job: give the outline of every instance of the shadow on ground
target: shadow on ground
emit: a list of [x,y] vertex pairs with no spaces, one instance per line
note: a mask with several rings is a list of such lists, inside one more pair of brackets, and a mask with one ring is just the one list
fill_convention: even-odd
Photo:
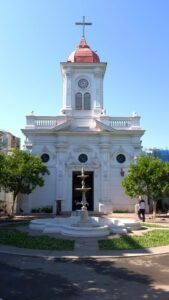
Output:
[[[61,300],[74,300],[78,299],[87,300],[123,300],[148,299],[169,300],[169,293],[166,289],[167,285],[167,273],[168,266],[165,265],[165,262],[169,261],[169,256],[163,256],[162,260],[147,258],[132,258],[113,260],[93,259],[95,258],[85,259],[80,258],[74,259],[66,259],[38,258],[13,256],[2,254],[0,256],[0,298],[4,300]],[[161,263],[161,271],[159,268]],[[158,275],[156,270],[159,270]]]

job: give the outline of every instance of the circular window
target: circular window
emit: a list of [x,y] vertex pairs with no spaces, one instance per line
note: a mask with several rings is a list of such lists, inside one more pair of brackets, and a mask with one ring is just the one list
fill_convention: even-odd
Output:
[[87,88],[88,84],[88,81],[87,80],[83,78],[84,79],[80,79],[78,82],[78,86],[83,89],[83,88]]
[[116,160],[120,163],[124,163],[126,159],[125,155],[121,154],[119,154],[118,156],[117,154]]
[[78,159],[79,159],[80,162],[83,163],[87,162],[88,158],[89,157],[85,154],[80,154]]
[[48,162],[50,158],[48,154],[46,153],[45,153],[41,155],[41,158],[42,162],[47,163]]

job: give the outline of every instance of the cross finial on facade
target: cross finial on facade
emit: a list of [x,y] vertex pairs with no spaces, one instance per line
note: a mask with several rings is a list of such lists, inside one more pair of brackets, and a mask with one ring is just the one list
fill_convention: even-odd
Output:
[[93,25],[92,24],[91,22],[85,22],[85,16],[83,16],[83,18],[82,22],[76,22],[75,25],[79,25],[83,26],[82,29],[82,36],[85,37],[85,26],[89,25]]

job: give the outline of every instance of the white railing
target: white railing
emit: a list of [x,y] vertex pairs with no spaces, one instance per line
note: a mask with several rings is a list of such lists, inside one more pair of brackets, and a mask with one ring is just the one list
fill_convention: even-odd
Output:
[[109,126],[116,129],[140,129],[140,116],[136,115],[129,117],[106,117],[106,116],[102,118],[101,119],[100,121]]
[[51,118],[53,119],[49,118],[51,119],[46,119],[39,117],[37,118],[36,116],[35,123],[35,127],[49,128],[54,127],[57,125],[57,120],[54,118],[55,119]]
[[132,124],[132,120],[130,119],[126,120],[122,119],[118,120],[120,119],[116,120],[118,119],[111,119],[109,122],[109,126],[113,127],[114,128],[130,128]]
[[26,127],[29,128],[52,128],[56,126],[58,124],[57,117],[47,116],[40,116],[40,117],[32,115],[29,115],[25,117],[27,118],[27,123]]
[[[141,129],[140,126],[140,116],[136,115],[129,117],[116,117],[102,116],[99,121],[106,125],[116,129],[130,129],[134,130]],[[27,116],[27,121],[26,128],[52,128],[63,123],[68,120],[65,116],[59,115],[61,116],[36,116],[32,114]]]

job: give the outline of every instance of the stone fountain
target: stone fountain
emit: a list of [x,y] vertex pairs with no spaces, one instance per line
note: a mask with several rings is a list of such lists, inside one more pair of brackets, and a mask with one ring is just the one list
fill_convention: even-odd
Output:
[[75,216],[73,215],[68,218],[61,217],[57,218],[43,219],[36,219],[31,221],[29,227],[30,229],[40,231],[44,233],[60,234],[69,236],[78,237],[102,237],[107,236],[112,233],[121,234],[125,234],[129,231],[136,230],[140,229],[140,223],[137,221],[133,221],[129,219],[122,219],[95,217],[89,217],[87,207],[88,204],[86,200],[86,192],[92,188],[85,186],[85,179],[89,176],[85,174],[84,170],[82,167],[81,174],[77,176],[82,179],[81,184],[82,186],[75,189],[82,192],[82,201],[76,204],[81,204],[80,216]]

